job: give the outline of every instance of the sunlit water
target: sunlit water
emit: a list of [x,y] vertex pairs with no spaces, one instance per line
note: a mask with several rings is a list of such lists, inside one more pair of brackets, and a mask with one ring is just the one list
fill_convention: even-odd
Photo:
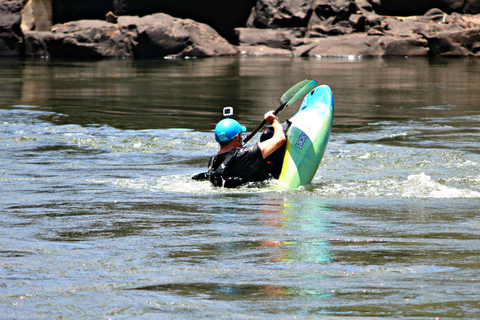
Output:
[[[2,319],[172,319],[225,318],[233,319],[354,318],[480,318],[480,175],[479,168],[480,156],[480,60],[460,59],[298,59],[257,57],[170,61],[23,61],[3,59],[0,63],[0,314]],[[224,106],[234,106],[236,118],[251,130],[260,123],[265,112],[278,106],[280,96],[295,82],[309,77],[332,87],[335,100],[335,118],[329,145],[312,184],[295,191],[287,191],[277,182],[254,184],[233,190],[214,189],[209,183],[190,180],[191,175],[205,170],[209,156],[218,150],[212,132]],[[294,114],[299,103],[279,114],[282,121]]]

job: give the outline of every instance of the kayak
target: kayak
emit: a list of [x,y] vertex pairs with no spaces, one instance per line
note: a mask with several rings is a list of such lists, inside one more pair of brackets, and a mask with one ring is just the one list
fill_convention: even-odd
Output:
[[[330,88],[326,85],[322,85],[313,89],[306,94],[297,113],[283,125],[286,132],[287,142],[266,159],[269,164],[269,171],[272,177],[279,180],[283,185],[292,190],[304,185],[308,185],[312,180],[318,168],[324,154],[332,128],[334,108],[333,94]],[[270,126],[261,134],[260,141],[264,141],[272,137],[274,133],[273,127]],[[193,180],[204,180],[209,179],[209,172],[192,175]]]
[[326,85],[321,85],[310,91],[304,98],[298,111],[293,117],[289,119],[290,125],[286,133],[287,140],[283,163],[279,178],[279,181],[289,189],[295,189],[301,186],[308,185],[312,180],[316,172],[323,157],[328,141],[332,127],[334,110],[334,104],[332,90]]

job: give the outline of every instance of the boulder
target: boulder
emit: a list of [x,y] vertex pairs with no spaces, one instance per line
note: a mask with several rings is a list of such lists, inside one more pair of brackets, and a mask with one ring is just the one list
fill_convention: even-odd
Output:
[[[367,56],[408,55],[480,56],[480,17],[480,0],[243,0],[207,0],[201,3],[197,0],[159,1],[135,0],[98,0],[94,6],[77,0],[0,0],[0,55],[9,56],[29,55],[51,57],[128,57],[137,58],[176,57],[206,57],[236,54],[240,52],[253,55],[340,56],[357,55]],[[55,25],[52,29],[48,25],[50,9],[53,20],[78,14],[83,19]],[[150,14],[145,16],[125,15],[134,12],[143,14],[162,9],[172,12],[177,18],[165,13]],[[22,34],[20,11],[22,4],[24,21]],[[217,32],[222,28],[226,28],[222,34],[228,34],[228,41]],[[98,20],[87,20],[86,16],[98,16]],[[49,31],[39,32],[39,28]]]
[[118,26],[132,36],[136,44],[134,48],[135,57],[163,57],[167,56],[172,57],[207,57],[227,55],[233,55],[238,53],[237,49],[222,37],[211,27],[205,24],[199,23],[189,19],[183,19],[175,18],[162,13],[141,17],[121,16],[118,19]]
[[47,42],[53,38],[53,34],[51,32],[29,31],[24,31],[25,45],[25,56],[33,56],[45,58],[50,58],[49,49],[47,45]]
[[155,1],[149,0],[97,0],[93,1],[75,0],[51,0],[53,7],[53,19],[54,23],[65,23],[71,21],[87,19],[103,19],[106,13],[110,11],[119,16],[144,16],[156,13],[165,13],[183,19],[191,19],[201,23],[207,24],[214,28],[222,37],[235,44],[237,40],[234,35],[234,28],[239,27],[244,27],[256,0],[160,0]]
[[23,54],[24,47],[23,34],[21,28],[21,13],[22,5],[20,1],[12,0],[0,0],[0,56],[19,56]]
[[247,27],[258,28],[277,28],[300,27],[306,27],[312,13],[312,0],[257,0],[256,4],[247,22]]
[[464,19],[463,16],[456,13],[449,15],[442,13],[440,14],[408,17],[402,18],[386,18],[384,22],[388,26],[385,31],[385,35],[406,37],[419,36],[427,42],[429,56],[469,56],[477,54],[476,45],[480,40],[480,20],[472,19]]
[[480,17],[476,18],[465,19],[462,15],[456,14],[448,15],[442,12],[439,17],[428,16],[398,17],[387,17],[383,19],[381,24],[372,28],[366,33],[354,33],[323,38],[317,38],[297,39],[292,41],[295,56],[416,56],[480,56]]
[[428,52],[427,42],[419,37],[412,37],[376,36],[372,36],[365,34],[350,34],[333,37],[310,39],[310,41],[304,39],[300,45],[294,49],[294,56],[301,56],[330,57],[337,57],[360,56],[364,57],[375,56],[415,56],[426,55]]
[[268,29],[246,28],[237,28],[236,31],[238,35],[239,39],[240,45],[252,46],[253,45],[263,45],[272,48],[288,49],[289,51],[292,47],[292,42],[299,38],[303,38],[305,34],[305,30],[301,28],[286,28]]
[[47,52],[40,55],[52,57],[98,58],[109,57],[133,57],[134,40],[131,35],[114,24],[98,20],[81,20],[53,26],[51,32],[30,32],[26,38],[26,48],[30,50],[26,55],[33,55],[37,52],[31,49],[45,47]]
[[366,0],[339,0],[335,1],[329,0],[316,0],[314,3],[314,12],[309,22],[310,36],[329,35],[336,35],[347,34],[355,32],[366,32],[371,28],[380,25],[382,18],[374,12],[372,5]]
[[238,47],[240,54],[248,56],[293,56],[293,52],[292,51],[287,49],[275,48],[269,47],[265,45],[242,45],[242,44]]
[[55,57],[88,57],[92,58],[117,57],[155,58],[160,57],[205,57],[236,54],[238,49],[219,36],[215,30],[207,25],[198,23],[188,19],[179,19],[160,13],[143,17],[129,16],[119,16],[117,24],[98,20],[82,20],[55,25],[50,32],[26,32],[26,41],[27,55],[35,55]]
[[474,55],[479,56],[480,32],[480,27],[459,31],[435,32],[428,32],[424,34],[430,49],[429,54],[432,56],[470,56]]

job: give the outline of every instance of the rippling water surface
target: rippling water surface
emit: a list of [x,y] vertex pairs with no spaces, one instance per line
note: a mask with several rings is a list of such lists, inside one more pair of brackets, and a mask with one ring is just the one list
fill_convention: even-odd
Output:
[[[480,172],[480,59],[319,59],[242,57],[195,60],[143,61],[30,61],[1,59],[0,66],[0,312],[3,319],[190,319],[207,318],[252,319],[377,318],[480,318]],[[234,106],[236,118],[251,130],[260,123],[265,112],[278,106],[280,97],[292,84],[309,77],[332,87],[335,100],[335,118],[329,145],[312,184],[296,191],[286,191],[276,182],[230,190],[213,189],[207,182],[192,181],[191,175],[205,170],[209,156],[218,150],[212,132],[224,106]],[[299,101],[280,114],[281,121],[291,117],[299,106]]]

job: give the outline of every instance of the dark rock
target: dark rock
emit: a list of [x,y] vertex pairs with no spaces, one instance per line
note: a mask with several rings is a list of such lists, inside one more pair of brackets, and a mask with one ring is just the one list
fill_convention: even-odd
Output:
[[437,8],[449,14],[454,12],[461,13],[471,13],[475,14],[480,12],[480,0],[401,0],[403,1],[395,0],[383,0],[372,2],[375,12],[382,15],[405,16],[422,15],[432,8]]
[[[249,28],[236,28],[241,45],[250,47],[250,54],[274,54],[265,50],[264,45],[272,48],[290,50],[296,56],[382,56],[455,55],[466,56],[478,54],[478,35],[476,31],[480,26],[478,19],[466,19],[466,16],[456,13],[448,14],[439,8],[429,8],[425,15],[405,17],[382,17],[373,10],[389,2],[362,0],[322,0],[300,1],[260,0],[251,16],[250,25],[267,29]],[[306,28],[301,28],[304,22],[289,28],[280,28],[281,23],[288,25],[292,21],[294,5],[303,14],[299,17],[308,17],[307,10],[302,10],[309,7],[313,9]],[[452,10],[454,6],[452,2],[448,8]],[[262,48],[254,52],[253,47]],[[437,2],[445,7],[445,2]],[[420,0],[419,4],[426,4]]]
[[21,28],[21,4],[19,1],[9,0],[0,0],[0,56],[18,56],[23,54],[24,46],[23,35]]
[[263,45],[267,46],[271,48],[278,48],[291,50],[292,46],[292,41],[298,38],[302,38],[305,34],[304,29],[298,28],[287,28],[267,29],[245,28],[237,28],[236,31],[239,37],[240,45]]
[[366,27],[367,21],[365,16],[361,14],[351,14],[349,18],[349,23],[352,27],[354,32],[364,32],[366,31]]
[[237,49],[222,37],[211,27],[205,24],[199,23],[189,19],[182,19],[174,18],[166,14],[160,13],[140,18],[129,16],[120,16],[118,20],[119,27],[131,34],[136,44],[134,49],[135,57],[163,57],[167,56],[174,57],[206,57],[226,55],[233,55],[238,53]]
[[[244,54],[258,55],[335,56],[360,55],[364,56],[413,55],[480,56],[480,15],[465,14],[480,12],[480,0],[251,0],[193,0],[159,1],[137,0],[99,0],[93,4],[77,0],[52,0],[53,19],[96,17],[100,20],[81,20],[55,25],[49,32],[30,32],[38,21],[33,4],[50,2],[30,1],[36,20],[24,23],[24,36],[21,29],[19,13],[22,1],[0,0],[0,55],[23,55],[75,57],[136,57],[140,58],[165,57],[204,57],[236,54],[239,50]],[[153,14],[141,17],[130,15],[134,13],[139,15],[150,14],[155,10],[173,13],[176,18],[164,13]],[[217,33],[228,34],[229,43]],[[236,47],[230,43],[241,44]]]
[[480,27],[477,28],[459,31],[443,32],[431,32],[425,33],[425,37],[428,42],[430,50],[429,54],[432,56],[468,56],[478,54],[478,44],[480,41]]
[[[472,14],[476,14],[480,13],[480,0],[465,0],[465,4],[463,9],[463,13]],[[457,12],[459,12],[458,10]]]
[[25,45],[25,56],[35,56],[45,58],[50,58],[49,49],[47,45],[47,42],[53,39],[53,35],[51,32],[31,31],[24,31]]
[[139,58],[174,57],[204,57],[224,55],[232,55],[238,52],[236,48],[224,39],[212,28],[207,25],[198,23],[188,19],[178,19],[161,13],[140,18],[131,16],[119,16],[117,24],[96,20],[81,20],[53,26],[51,32],[40,33],[36,32],[26,33],[27,55],[37,55],[55,57],[89,57],[93,58],[114,57],[135,57]]
[[165,13],[172,16],[184,19],[191,19],[201,23],[207,24],[214,28],[220,35],[232,43],[237,43],[234,33],[234,29],[238,27],[245,27],[246,23],[251,11],[255,4],[256,0],[165,0],[158,1],[146,0],[97,0],[93,1],[75,0],[52,0],[53,4],[53,17],[54,23],[63,23],[76,20],[89,19],[94,19],[103,20],[106,13],[110,11],[119,16],[123,15],[136,16],[144,16],[156,13]]
[[446,14],[441,10],[437,8],[433,8],[429,10],[424,14],[424,16],[428,16],[432,17],[433,16],[438,16],[438,15],[442,16]]
[[382,19],[382,17],[377,14],[374,10],[372,5],[370,1],[364,0],[354,0],[355,5],[357,9],[357,14],[360,14],[364,16],[368,25],[371,26],[376,26],[380,24]]
[[292,51],[287,49],[275,48],[269,47],[265,45],[242,45],[242,44],[237,48],[239,48],[239,52],[243,55],[254,56],[291,56],[293,55]]
[[443,33],[447,34],[449,33],[466,32],[472,28],[474,29],[480,26],[480,23],[472,22],[464,20],[459,14],[454,14],[450,15],[443,15],[441,19],[436,19],[432,20],[431,17],[420,16],[404,17],[399,17],[395,18],[391,17],[385,18],[382,25],[385,26],[385,34],[393,36],[402,36],[406,37],[414,35],[421,35],[425,38]]
[[113,13],[114,12],[109,11],[106,15],[106,21],[112,23],[117,23],[118,21],[118,16]]
[[50,57],[76,57],[80,58],[125,57],[133,57],[134,40],[131,34],[127,33],[116,25],[105,21],[95,20],[81,20],[53,26],[51,31],[52,36],[46,36],[43,38],[47,46]]
[[247,27],[260,28],[279,28],[302,27],[306,27],[312,13],[312,0],[257,0],[255,7],[252,11],[247,23]]
[[[368,33],[355,33],[320,39],[303,40],[302,44],[297,46],[293,49],[296,56],[412,56],[424,55],[437,56],[466,56],[479,55],[480,31],[480,20],[473,17],[467,20],[457,14],[448,15],[443,14],[441,20],[432,20],[431,17],[419,16],[400,18],[388,17],[382,20],[382,24],[371,28]],[[433,16],[439,12],[432,12]]]
[[306,43],[294,49],[295,56],[314,56],[319,57],[342,56],[361,56],[365,57],[372,56],[415,56],[426,55],[428,52],[427,42],[419,37],[371,36],[364,34],[351,34],[317,39],[313,39],[311,43]]
[[472,52],[473,52],[475,56],[480,56],[480,42],[474,42],[472,45]]
[[385,27],[383,26],[378,26],[373,28],[372,27],[369,31],[368,29],[367,35],[372,35],[384,36],[386,35],[385,31]]
[[429,53],[428,42],[421,37],[414,37],[416,36],[408,37],[391,36],[387,36],[379,39],[378,43],[380,50],[380,56],[424,56]]
[[363,32],[367,31],[371,28],[381,24],[382,18],[374,12],[373,8],[367,0],[340,0],[336,1],[326,0],[317,0],[314,5],[314,13],[309,23],[309,27],[313,37],[315,32],[319,34],[332,35],[336,35],[347,34],[355,32]]

